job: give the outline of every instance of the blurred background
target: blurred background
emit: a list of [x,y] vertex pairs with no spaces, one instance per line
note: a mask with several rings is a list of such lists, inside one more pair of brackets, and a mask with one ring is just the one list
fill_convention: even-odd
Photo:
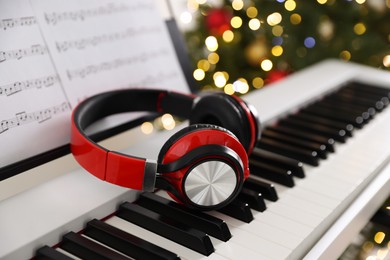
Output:
[[288,75],[327,58],[334,58],[358,63],[385,70],[390,70],[390,0],[313,0],[309,1],[277,0],[176,0],[171,3],[180,28],[183,32],[185,39],[194,68],[193,75],[199,89],[220,89],[229,94],[244,94],[252,90],[261,88]]

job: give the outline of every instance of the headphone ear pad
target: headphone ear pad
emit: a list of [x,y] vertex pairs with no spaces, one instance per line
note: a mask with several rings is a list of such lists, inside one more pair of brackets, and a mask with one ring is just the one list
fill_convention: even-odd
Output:
[[196,125],[191,125],[182,129],[170,137],[161,148],[158,157],[158,164],[167,164],[177,160],[196,148],[209,145],[218,145],[227,147],[235,152],[239,156],[243,163],[243,170],[245,173],[245,178],[249,176],[249,165],[248,156],[245,149],[234,134],[225,128],[214,125],[204,124],[194,124]]
[[248,102],[243,101],[243,102],[248,109],[249,109],[251,120],[253,120],[255,129],[255,133],[254,134],[255,138],[255,142],[254,145],[261,137],[261,124],[260,119],[258,113],[256,109],[253,105],[246,103]]
[[190,133],[201,130],[206,129],[217,129],[221,131],[226,132],[232,135],[233,137],[233,134],[227,130],[221,127],[215,126],[217,125],[201,124],[194,124],[186,127],[180,130],[170,137],[164,144],[160,150],[158,157],[158,163],[163,163],[164,159],[165,156],[167,152],[171,147],[174,144],[181,138]]
[[230,130],[239,140],[245,148],[247,152],[251,150],[251,139],[253,134],[251,131],[249,123],[249,119],[241,104],[231,96],[220,93],[216,93],[204,96],[203,96],[196,102],[191,112],[190,120],[190,124],[214,124]]

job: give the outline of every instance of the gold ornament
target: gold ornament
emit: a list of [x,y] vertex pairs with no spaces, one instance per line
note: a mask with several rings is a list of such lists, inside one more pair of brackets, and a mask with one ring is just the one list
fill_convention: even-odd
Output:
[[267,41],[263,38],[257,38],[248,45],[245,49],[245,56],[249,64],[253,66],[258,67],[259,63],[267,57],[269,51],[266,42]]

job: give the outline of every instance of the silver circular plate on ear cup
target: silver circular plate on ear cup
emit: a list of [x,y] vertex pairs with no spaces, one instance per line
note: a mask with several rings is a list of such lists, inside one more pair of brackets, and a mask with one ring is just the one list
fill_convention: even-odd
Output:
[[184,185],[184,191],[189,199],[195,204],[202,206],[210,206],[217,205],[223,202],[231,196],[235,190],[237,185],[237,175],[233,168],[228,164],[222,161],[207,161],[197,165],[187,174]]

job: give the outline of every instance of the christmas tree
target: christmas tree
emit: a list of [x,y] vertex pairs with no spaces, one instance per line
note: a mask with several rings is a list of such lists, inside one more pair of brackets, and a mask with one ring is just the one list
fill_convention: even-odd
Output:
[[283,0],[223,0],[219,1],[195,0],[188,0],[189,14],[195,26],[190,30],[186,31],[185,36],[188,48],[193,60],[195,69],[193,75],[201,89],[221,88],[228,94],[244,94],[253,89],[262,87],[268,83],[327,58],[337,58],[347,61],[351,61],[383,69],[390,70],[390,0],[309,0],[305,1]]

